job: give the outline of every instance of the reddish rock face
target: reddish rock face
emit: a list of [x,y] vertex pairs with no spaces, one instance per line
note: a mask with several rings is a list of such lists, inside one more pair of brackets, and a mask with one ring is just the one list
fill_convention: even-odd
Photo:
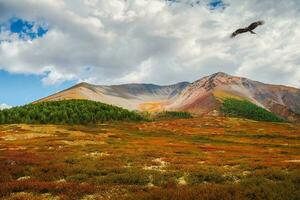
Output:
[[150,111],[168,110],[187,111],[197,114],[216,114],[222,102],[226,98],[234,98],[248,100],[255,104],[264,108],[286,119],[293,121],[300,121],[300,89],[285,86],[265,84],[245,78],[233,76],[220,72],[200,79],[192,83],[184,82],[168,86],[161,86],[150,84],[132,84],[108,86],[100,86],[83,83],[76,85],[71,88],[38,101],[46,101],[66,99],[86,99],[98,101],[115,105],[133,110],[145,110],[150,109]]
[[297,121],[300,119],[299,115],[300,111],[300,90],[295,88],[284,86],[266,84],[248,79],[240,77],[231,76],[224,73],[217,73],[210,76],[205,77],[191,84],[181,92],[168,108],[171,109],[184,110],[205,114],[218,109],[223,99],[228,98],[235,98],[248,100],[286,119],[293,121]]

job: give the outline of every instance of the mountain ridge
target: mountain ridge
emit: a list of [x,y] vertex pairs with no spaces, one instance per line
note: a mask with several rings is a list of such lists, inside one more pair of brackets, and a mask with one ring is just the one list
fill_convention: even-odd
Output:
[[85,99],[97,101],[122,107],[130,110],[151,111],[160,111],[164,110],[177,111],[187,111],[196,114],[217,114],[224,99],[229,98],[233,98],[247,100],[275,114],[291,121],[296,121],[300,120],[300,89],[288,86],[268,84],[242,77],[234,76],[222,72],[218,72],[211,75],[206,76],[191,83],[187,82],[181,82],[169,85],[143,84],[134,83],[117,85],[95,85],[84,82],[73,86],[67,89],[39,100],[33,103],[39,102],[72,99]]

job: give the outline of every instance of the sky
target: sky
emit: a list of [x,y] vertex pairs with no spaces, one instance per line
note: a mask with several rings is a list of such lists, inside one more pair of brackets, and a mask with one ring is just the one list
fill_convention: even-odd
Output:
[[[183,81],[194,81],[204,76],[221,71],[233,75],[245,77],[267,83],[287,85],[300,88],[300,0],[294,0],[143,0],[4,0],[0,0],[0,108],[25,104],[69,87],[83,81],[95,84],[150,83],[165,85]],[[230,34],[239,27],[244,27],[257,20],[265,20],[265,24],[255,30],[257,35],[243,34],[231,40]]]

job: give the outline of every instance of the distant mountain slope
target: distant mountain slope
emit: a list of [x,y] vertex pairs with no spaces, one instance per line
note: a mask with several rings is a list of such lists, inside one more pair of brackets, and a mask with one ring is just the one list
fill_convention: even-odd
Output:
[[164,110],[187,111],[197,114],[217,114],[224,99],[233,98],[247,100],[265,109],[286,119],[293,121],[300,120],[300,89],[285,86],[265,84],[245,78],[233,76],[220,72],[200,79],[192,83],[184,82],[166,86],[160,86],[152,84],[132,84],[105,86],[97,85],[93,85],[86,83],[81,83],[63,91],[40,100],[36,102],[69,99],[87,99],[115,105],[132,110],[138,110],[157,111]]
[[51,101],[69,99],[84,99],[98,101],[109,104],[117,105],[118,106],[132,110],[140,110],[143,103],[148,102],[158,102],[167,101],[173,98],[180,93],[183,89],[190,84],[187,82],[183,82],[172,85],[166,86],[162,86],[151,84],[133,84],[115,85],[109,86],[93,85],[86,83],[81,83],[70,88],[50,96],[37,101],[35,102]]

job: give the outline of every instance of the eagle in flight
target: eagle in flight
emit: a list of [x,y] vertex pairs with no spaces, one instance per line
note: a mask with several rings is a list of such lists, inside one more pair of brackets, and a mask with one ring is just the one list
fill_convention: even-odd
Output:
[[256,22],[255,22],[249,25],[248,27],[244,28],[237,29],[236,31],[231,34],[231,38],[233,38],[239,34],[245,33],[246,32],[250,32],[252,34],[256,34],[256,33],[252,31],[259,26],[264,24],[266,22],[262,21],[258,21]]

